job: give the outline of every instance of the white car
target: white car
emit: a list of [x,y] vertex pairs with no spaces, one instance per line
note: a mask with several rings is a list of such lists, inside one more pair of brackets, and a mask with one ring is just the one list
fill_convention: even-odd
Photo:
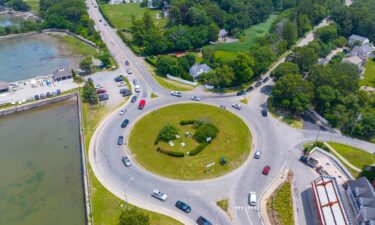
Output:
[[154,189],[152,195],[154,197],[162,201],[166,201],[167,197],[167,195],[160,191],[156,189]]
[[240,109],[238,110],[242,109],[242,105],[238,104],[239,103],[236,103],[232,104],[232,107],[236,109]]
[[256,200],[257,202],[256,197],[256,193],[254,192],[250,192],[249,195],[249,205],[254,206],[256,206]]
[[140,91],[140,85],[136,85],[134,86],[135,92],[139,93]]
[[179,97],[182,97],[182,93],[178,91],[173,91],[169,93],[173,96]]
[[194,96],[190,98],[192,99],[190,100],[196,101],[200,101],[200,97],[196,96]]
[[120,87],[125,86],[126,82],[125,84],[125,81],[122,81],[118,82],[117,86]]
[[96,84],[94,85],[96,89],[99,89],[104,87],[100,84]]
[[132,74],[133,73],[131,69],[130,68],[126,68],[128,69],[126,70],[128,74]]

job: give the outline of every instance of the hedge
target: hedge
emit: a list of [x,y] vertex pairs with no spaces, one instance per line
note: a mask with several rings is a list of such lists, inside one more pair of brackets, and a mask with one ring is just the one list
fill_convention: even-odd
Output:
[[152,65],[152,66],[156,67],[157,65],[157,64],[153,58],[149,56],[146,56],[145,59],[145,61]]
[[181,122],[180,120],[180,125],[184,126],[182,125],[188,125],[193,124],[197,121],[195,120],[182,120]]
[[209,145],[209,143],[202,143],[199,145],[194,149],[188,152],[188,155],[193,156],[201,152],[205,147]]
[[184,157],[184,153],[182,152],[171,151],[163,149],[159,147],[156,150],[164,154],[175,157]]

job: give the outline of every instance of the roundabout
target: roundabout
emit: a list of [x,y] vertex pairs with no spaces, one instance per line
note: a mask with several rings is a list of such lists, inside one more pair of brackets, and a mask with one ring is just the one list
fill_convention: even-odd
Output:
[[[252,139],[250,131],[246,124],[238,117],[232,113],[217,107],[204,104],[190,103],[183,103],[164,107],[150,113],[138,120],[131,131],[129,137],[129,148],[135,160],[144,168],[149,171],[169,178],[185,180],[197,180],[211,178],[220,176],[239,167],[248,157],[250,152]],[[180,121],[193,121],[198,121],[211,124],[218,128],[218,132],[216,137],[212,139],[202,151],[195,155],[187,154],[200,145],[194,135],[197,130],[194,124],[181,125]],[[177,137],[170,141],[163,141],[155,142],[161,129],[167,125],[175,128]],[[161,149],[165,151],[171,151],[180,153],[183,157],[175,157],[156,150]]]

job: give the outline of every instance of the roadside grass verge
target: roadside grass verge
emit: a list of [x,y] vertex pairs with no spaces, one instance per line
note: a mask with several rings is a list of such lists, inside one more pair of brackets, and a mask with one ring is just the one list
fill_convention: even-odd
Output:
[[293,117],[289,115],[282,113],[274,107],[272,105],[271,97],[269,97],[267,101],[267,108],[271,115],[281,121],[287,124],[292,127],[302,129],[303,127],[303,122],[302,118],[298,117]]
[[365,69],[365,71],[363,75],[363,79],[360,80],[360,86],[362,86],[375,87],[375,59],[369,59],[367,62]]
[[[158,28],[162,28],[166,25],[166,21],[161,14],[161,10],[151,10],[146,7],[141,7],[139,3],[133,3],[129,4],[100,4],[99,6],[104,14],[109,19],[109,23],[113,25],[115,28],[122,29],[129,29],[131,26],[131,18],[133,14],[136,19],[140,19],[146,11],[150,11],[152,16],[154,19],[155,24]],[[159,15],[160,19],[156,19],[156,15]]]
[[[96,225],[118,225],[119,221],[119,217],[121,213],[123,207],[121,205],[125,206],[125,203],[120,199],[115,196],[106,189],[97,179],[91,169],[90,164],[88,167],[90,177],[93,211],[91,215]],[[82,110],[84,126],[85,144],[86,151],[88,156],[89,144],[92,136],[96,128],[101,120],[112,110],[117,107],[112,108],[108,108],[102,105],[95,106],[91,106],[87,103],[82,103]],[[138,210],[142,211],[148,215],[150,219],[151,225],[183,225],[175,220],[169,217],[156,213],[139,208]],[[136,207],[131,205],[127,205],[127,207]]]
[[[189,103],[164,107],[157,110],[146,115],[135,124],[129,136],[129,147],[136,161],[147,170],[171,178],[187,180],[194,180],[205,179],[220,176],[240,166],[247,158],[250,151],[252,138],[249,130],[245,123],[237,116],[225,110],[213,106],[196,103]],[[216,138],[201,152],[194,156],[189,156],[185,154],[185,157],[179,158],[169,156],[156,151],[157,147],[170,151],[174,151],[187,153],[196,147],[199,144],[190,138],[185,137],[185,132],[187,131],[194,135],[195,130],[192,125],[182,126],[178,123],[183,120],[202,120],[207,121],[218,127],[219,132]],[[171,147],[168,143],[160,142],[157,146],[154,143],[161,129],[168,124],[175,126],[179,132],[180,138],[173,141],[175,146]],[[221,165],[220,161],[223,156],[227,161],[226,165]],[[208,172],[207,170],[207,164],[215,163]],[[180,146],[181,141],[185,143],[185,147]]]

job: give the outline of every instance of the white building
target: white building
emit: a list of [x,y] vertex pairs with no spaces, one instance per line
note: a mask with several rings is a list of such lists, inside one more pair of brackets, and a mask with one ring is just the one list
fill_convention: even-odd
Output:
[[190,68],[189,73],[194,79],[195,80],[197,80],[200,75],[204,73],[206,73],[212,70],[213,69],[206,64],[196,64],[198,63],[195,64]]
[[362,46],[363,45],[368,44],[370,43],[368,38],[362,36],[356,35],[352,35],[349,37],[349,41],[348,41],[350,46],[352,47],[356,45]]

